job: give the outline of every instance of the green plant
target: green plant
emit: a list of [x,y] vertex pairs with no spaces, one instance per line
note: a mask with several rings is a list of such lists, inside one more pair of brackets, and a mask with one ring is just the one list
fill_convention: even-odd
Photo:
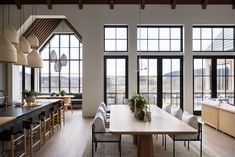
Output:
[[38,94],[36,91],[32,90],[25,89],[25,92],[24,90],[23,95],[27,97],[30,96],[37,96]]
[[144,96],[140,94],[134,94],[130,100],[128,101],[128,105],[131,107],[135,107],[135,100],[136,102],[136,107],[139,108],[144,109],[144,108],[147,103],[147,102]]
[[64,96],[66,94],[65,90],[61,90],[60,93],[61,96]]

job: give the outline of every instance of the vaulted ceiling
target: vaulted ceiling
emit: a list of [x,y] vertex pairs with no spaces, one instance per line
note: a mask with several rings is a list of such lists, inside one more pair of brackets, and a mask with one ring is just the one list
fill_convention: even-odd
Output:
[[73,26],[67,19],[55,18],[37,18],[39,19],[35,19],[35,20],[30,26],[24,33],[23,36],[27,38],[30,34],[33,34],[37,36],[39,40],[39,45],[41,46],[45,41],[53,32],[62,21],[71,29],[78,38],[80,40],[82,40],[82,38],[81,36]]
[[83,8],[83,5],[98,4],[106,4],[110,6],[110,9],[114,9],[115,4],[140,4],[141,8],[144,9],[145,7],[145,5],[158,4],[167,4],[171,5],[171,8],[174,9],[176,8],[177,4],[184,5],[201,5],[202,7],[202,9],[206,9],[207,5],[231,5],[234,10],[235,8],[235,0],[1,0],[0,3],[1,4],[16,4],[17,8],[19,9],[21,8],[21,4],[44,4],[48,6],[48,9],[52,9],[54,4],[73,4],[78,5],[78,8],[81,9]]

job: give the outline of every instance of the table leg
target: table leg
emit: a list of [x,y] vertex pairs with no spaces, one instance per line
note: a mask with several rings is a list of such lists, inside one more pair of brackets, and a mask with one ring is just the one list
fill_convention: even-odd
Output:
[[140,157],[154,157],[153,144],[153,140],[152,135],[138,135],[138,149],[137,156]]

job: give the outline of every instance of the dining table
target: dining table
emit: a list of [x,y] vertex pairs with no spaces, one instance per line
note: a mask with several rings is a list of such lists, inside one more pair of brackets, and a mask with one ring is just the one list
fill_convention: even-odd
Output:
[[125,134],[130,135],[137,136],[137,156],[140,157],[154,157],[154,153],[153,142],[153,135],[158,134],[170,134],[174,135],[179,134],[192,134],[197,133],[197,130],[193,128],[187,124],[171,115],[155,105],[149,105],[149,106],[151,113],[151,121],[145,121],[135,118],[134,114],[127,105],[111,105],[110,108],[110,127],[109,129],[112,134]]

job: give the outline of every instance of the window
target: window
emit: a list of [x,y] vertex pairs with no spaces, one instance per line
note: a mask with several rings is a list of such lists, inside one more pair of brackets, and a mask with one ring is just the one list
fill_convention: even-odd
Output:
[[204,100],[206,98],[210,98],[212,93],[211,90],[211,69],[212,60],[211,59],[207,59],[199,58],[198,59],[194,59],[194,111],[199,111],[201,110],[201,106],[200,102]]
[[106,103],[109,104],[123,104],[124,100],[124,98],[127,98],[128,96],[128,61],[126,56],[122,57],[123,56],[105,56],[104,70],[105,77],[104,88],[104,98]]
[[234,52],[234,30],[235,26],[193,26],[193,51],[204,52]]
[[183,107],[183,84],[182,61],[182,57],[171,57],[149,56],[139,56],[139,60],[138,83],[138,92],[144,95],[149,103],[157,103],[160,107],[163,103],[167,103],[173,105],[177,107]]
[[138,51],[149,52],[182,52],[183,43],[182,30],[182,26],[138,26],[137,29],[137,49]]
[[40,51],[43,59],[43,68],[40,69],[40,92],[45,93],[50,93],[52,92],[59,93],[59,91],[64,90],[67,92],[76,93],[82,93],[82,61],[83,57],[82,52],[82,44],[74,34],[66,34],[54,34],[44,46]]
[[105,25],[104,28],[104,51],[107,52],[127,52],[128,50],[128,26],[124,25],[113,26]]
[[31,90],[31,68],[25,67],[25,89]]
[[224,98],[228,98],[229,103],[234,104],[234,57],[225,56],[225,57],[216,56],[210,57],[204,57],[196,56],[198,57],[194,57],[194,110],[195,114],[200,114],[201,108],[200,101],[202,101],[207,98],[216,98],[220,97]]

